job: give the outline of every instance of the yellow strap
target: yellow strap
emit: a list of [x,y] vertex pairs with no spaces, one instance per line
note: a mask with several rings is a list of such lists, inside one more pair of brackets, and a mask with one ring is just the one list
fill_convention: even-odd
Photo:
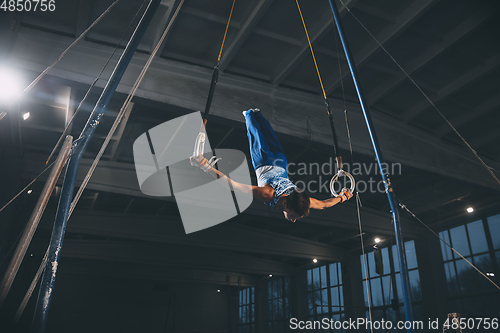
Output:
[[309,45],[312,56],[316,69],[321,86],[324,98],[327,99],[326,93],[324,88],[323,84],[318,67],[313,50],[309,36],[306,26],[300,7],[298,0],[296,0],[297,7],[302,20],[302,21]]
[[226,28],[220,51],[218,58],[218,63],[221,59],[221,57],[224,45],[225,40],[229,26],[233,11],[235,2],[237,0],[233,0],[233,2],[229,17],[226,27]]

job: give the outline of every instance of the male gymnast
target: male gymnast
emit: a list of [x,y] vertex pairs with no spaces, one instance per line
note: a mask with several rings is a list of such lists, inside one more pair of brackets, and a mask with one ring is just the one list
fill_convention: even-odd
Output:
[[308,215],[311,209],[324,209],[349,200],[353,195],[350,189],[344,189],[338,196],[323,200],[319,200],[311,197],[304,191],[302,191],[289,180],[287,170],[287,159],[277,137],[270,124],[261,113],[259,109],[251,109],[242,112],[245,118],[252,162],[257,178],[258,186],[248,185],[233,181],[221,172],[213,167],[201,154],[191,162],[205,172],[209,173],[217,179],[225,177],[233,187],[245,193],[252,193],[254,198],[283,212],[285,218],[293,222]]

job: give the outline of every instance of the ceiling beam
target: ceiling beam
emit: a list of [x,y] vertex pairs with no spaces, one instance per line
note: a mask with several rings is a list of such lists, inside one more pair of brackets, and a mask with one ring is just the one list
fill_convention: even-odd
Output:
[[[187,14],[208,20],[214,22],[218,23],[224,26],[224,28],[227,24],[228,19],[230,11],[230,7],[227,8],[227,17],[224,17],[216,15],[190,7],[186,7],[182,8],[182,14]],[[241,24],[233,20],[231,20],[230,25],[230,27],[237,29],[241,29]],[[224,36],[221,36],[221,43],[222,41],[222,37]]]
[[[129,164],[105,161],[101,161],[87,186],[88,189],[128,195],[132,196],[152,198],[143,194],[139,188],[133,164]],[[359,229],[356,214],[356,206],[350,203],[339,205],[329,210],[319,210],[315,211],[307,217],[300,219],[301,223],[307,223],[329,227],[333,229],[340,228],[354,230]],[[382,212],[364,207],[362,210],[364,229],[368,232],[377,232],[383,234],[391,234],[393,231],[390,223],[391,219],[389,212]],[[286,223],[281,212],[254,200],[252,205],[245,210],[243,214],[255,217],[264,217],[273,218]],[[38,156],[28,153],[25,156],[23,170],[23,179],[32,180],[43,169],[44,163],[43,155]],[[79,187],[93,160],[83,158],[79,168],[76,183]],[[417,234],[420,232],[419,228],[409,226],[407,230],[408,234]],[[174,197],[157,197],[158,200],[175,201]],[[38,180],[43,181],[46,176],[42,175]],[[324,180],[329,182],[329,178]]]
[[[490,112],[491,112],[495,109],[500,107],[500,95],[495,95],[494,97],[484,102],[473,108],[468,108],[469,111],[459,116],[455,119],[451,119],[450,121],[455,128],[459,128],[473,120],[478,118]],[[434,133],[437,136],[441,138],[452,132],[453,130],[448,123],[444,123],[436,129]]]
[[[303,59],[310,54],[310,49],[307,37],[305,36],[299,41],[298,46],[300,46],[300,50],[296,53],[291,53],[281,62],[281,66],[275,69],[271,76],[272,83],[275,85],[280,85],[286,77],[300,62]],[[309,33],[311,44],[325,35],[329,30],[333,29],[333,20],[331,12],[327,11],[311,29],[309,29]],[[348,12],[343,5],[340,11],[340,15],[343,16]],[[346,5],[350,5],[352,1],[346,1]]]
[[[473,68],[464,74],[454,80],[449,84],[439,90],[434,97],[431,98],[433,103],[435,104],[447,98],[451,95],[475,83],[484,76],[489,74],[500,65],[500,55],[495,55],[485,61],[484,65]],[[404,122],[409,123],[423,112],[427,110],[431,107],[428,100],[424,98],[422,98],[421,102],[417,103],[404,114]]]
[[460,189],[452,192],[448,192],[444,194],[439,195],[437,199],[435,199],[428,203],[414,208],[410,207],[413,211],[417,216],[421,214],[425,213],[431,210],[436,209],[455,201],[459,201],[470,195],[473,190],[464,188],[465,189]]
[[[228,251],[212,249],[208,250],[198,247],[158,243],[130,241],[75,240],[66,239],[60,255],[64,257],[117,262],[132,264],[142,264],[189,269],[242,273],[247,274],[254,274],[293,275],[293,266],[275,261]],[[33,252],[43,256],[46,250],[46,240],[32,242]]]
[[91,4],[91,0],[79,0],[78,3],[78,9],[77,20],[76,24],[75,37],[77,37],[81,35],[88,27],[91,13],[92,6]]
[[355,9],[359,11],[374,17],[384,20],[393,24],[396,24],[397,22],[395,17],[387,13],[376,8],[376,7],[360,3],[355,5]]
[[[293,258],[311,258],[315,257],[322,260],[339,261],[345,260],[345,255],[343,249],[317,242],[310,241],[300,238],[240,225],[229,222],[198,232],[190,234],[185,234],[181,219],[177,217],[167,217],[136,215],[124,213],[116,214],[101,212],[94,212],[90,213],[76,212],[70,219],[67,231],[78,234],[104,236],[123,239],[198,247],[209,250],[214,249],[228,251],[236,251],[249,254],[262,254]],[[54,219],[50,216],[41,220],[40,228],[51,230]],[[281,223],[288,223],[282,219]]]
[[[150,52],[152,52],[161,38],[173,15],[172,11],[176,3],[176,0],[168,0],[166,1],[162,1],[160,5],[161,6],[166,8],[164,12],[159,19],[159,23],[150,24],[153,26],[157,26],[159,28],[155,32],[150,48]],[[158,55],[161,55],[167,43],[168,35],[168,33],[160,47],[157,52]]]
[[131,264],[122,262],[75,259],[64,258],[64,255],[58,267],[58,273],[67,274],[74,274],[86,276],[89,275],[108,276],[120,278],[145,279],[163,281],[175,281],[191,283],[205,283],[217,285],[227,285],[228,281],[227,278],[229,275],[229,284],[232,286],[238,286],[245,287],[257,285],[258,279],[250,275],[229,273],[225,272],[217,272],[188,268],[180,268],[172,269],[171,267],[143,264]]
[[483,133],[480,135],[468,141],[473,148],[480,148],[489,143],[499,138],[500,138],[500,131],[496,130],[498,131],[491,131],[487,133]]
[[[275,69],[271,75],[272,83],[279,86],[288,75],[298,64],[302,60],[310,54],[310,47],[306,36],[305,35],[299,43],[300,49],[298,52],[290,53],[281,61],[280,66]],[[332,13],[326,12],[314,26],[309,30],[311,42],[312,44],[326,33],[328,30],[333,28],[332,23]]]
[[225,70],[239,50],[242,44],[243,44],[255,27],[260,19],[274,0],[259,0],[257,4],[250,10],[247,10],[249,13],[236,36],[223,52],[219,69],[222,73]]
[[113,144],[111,148],[110,159],[112,161],[116,161],[118,157],[118,148],[122,140],[124,131],[130,116],[131,112],[135,103],[131,102],[127,105],[127,107],[115,133],[114,132],[113,138],[115,138],[115,142]]
[[[399,34],[427,10],[438,2],[434,0],[419,0],[411,3],[396,19],[396,23],[389,25],[378,34],[375,36],[379,43],[371,39],[360,51],[353,55],[354,61],[358,68],[376,52],[380,48],[379,44],[383,44],[398,34]],[[332,93],[346,77],[346,76],[351,75],[349,71],[344,71],[341,78],[336,78],[340,75],[336,74],[334,78],[330,79],[325,82],[326,89],[328,94]]]
[[[483,25],[493,14],[492,10],[481,9],[466,19],[456,27],[441,38],[439,42],[432,44],[432,46],[425,49],[421,53],[417,54],[408,62],[404,66],[406,73],[410,75],[427,64],[462,39],[471,34],[474,30]],[[366,95],[369,104],[372,105],[392,91],[408,77],[400,69],[395,76],[378,85]]]
[[[293,136],[298,139],[311,140],[321,143],[331,144],[331,131],[325,119],[322,97],[289,89],[278,87],[262,82],[224,73],[219,79],[217,95],[213,102],[211,113],[216,116],[240,123],[244,120],[240,112],[234,111],[247,109],[249,102],[253,105],[258,101],[259,107],[266,112],[268,119],[276,132]],[[499,187],[492,182],[489,175],[476,172],[478,163],[473,157],[463,153],[464,149],[436,140],[434,136],[382,114],[373,114],[374,125],[377,129],[379,142],[387,160],[394,161],[438,174],[496,189]],[[192,87],[209,87],[212,71],[209,69],[171,61],[164,59],[155,59],[150,69],[155,75],[146,75],[135,96],[192,110],[200,110],[204,108],[207,98]],[[44,59],[50,59],[49,55],[55,52],[53,45],[62,45],[61,40],[65,38],[23,27],[19,33],[13,52],[12,65],[30,71],[37,71],[45,69],[47,65]],[[66,61],[52,71],[52,75],[67,80],[89,84],[94,80],[94,71],[99,71],[95,64],[96,57],[104,56],[112,51],[111,47],[83,41],[74,47],[66,56]],[[366,126],[358,105],[348,103],[349,120],[352,136],[352,146],[356,153],[373,156],[373,149],[369,142]],[[129,72],[140,71],[147,56],[139,53],[135,55],[129,66]],[[335,118],[343,119],[344,102],[331,99],[330,103]],[[127,93],[135,80],[133,76],[125,75],[116,91]],[[349,150],[349,145],[345,128],[338,128],[339,148]],[[498,167],[493,161],[484,161],[493,167]],[[308,122],[296,120],[309,118]],[[25,50],[37,50],[29,53]],[[85,72],[78,69],[85,68]]]

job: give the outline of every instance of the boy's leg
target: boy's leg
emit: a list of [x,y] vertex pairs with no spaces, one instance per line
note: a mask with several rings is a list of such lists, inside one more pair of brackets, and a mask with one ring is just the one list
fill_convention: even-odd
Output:
[[260,111],[252,112],[257,122],[260,127],[260,130],[264,137],[269,147],[271,153],[273,154],[276,161],[275,165],[281,166],[286,169],[287,167],[287,160],[282,147],[271,125],[267,119],[262,115]]
[[267,165],[268,155],[267,153],[270,149],[267,141],[262,132],[259,124],[256,120],[254,116],[254,112],[250,110],[243,113],[245,117],[247,130],[247,134],[249,142],[252,164],[256,171],[260,166]]

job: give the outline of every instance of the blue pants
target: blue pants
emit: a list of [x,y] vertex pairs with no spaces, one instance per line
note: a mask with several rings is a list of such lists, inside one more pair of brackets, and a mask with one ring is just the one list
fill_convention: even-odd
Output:
[[277,137],[270,124],[259,111],[255,112],[249,110],[245,112],[245,117],[251,155],[252,163],[255,170],[264,165],[272,165],[281,167],[287,170],[287,160],[282,147]]

